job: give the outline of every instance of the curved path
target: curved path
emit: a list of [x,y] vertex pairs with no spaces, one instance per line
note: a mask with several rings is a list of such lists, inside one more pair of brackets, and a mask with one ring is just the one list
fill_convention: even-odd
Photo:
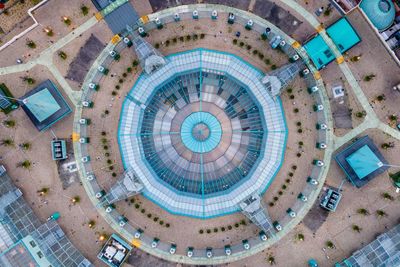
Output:
[[[293,208],[298,215],[294,218],[287,216],[280,221],[283,226],[283,230],[278,232],[265,242],[260,241],[258,236],[250,240],[252,246],[250,250],[245,250],[241,244],[232,245],[232,255],[226,256],[223,248],[217,249],[213,249],[214,256],[207,259],[205,250],[195,249],[194,256],[190,258],[185,255],[171,255],[169,252],[169,245],[164,243],[159,245],[156,249],[151,247],[152,238],[143,234],[139,239],[135,239],[133,235],[135,231],[133,228],[121,227],[118,223],[118,213],[114,214],[107,213],[94,196],[101,188],[85,179],[88,172],[84,163],[78,162],[83,184],[91,200],[100,213],[116,232],[128,240],[132,241],[132,244],[148,253],[167,260],[177,262],[189,264],[218,264],[236,261],[258,253],[276,243],[297,225],[298,225],[316,200],[323,185],[328,171],[328,167],[318,168],[318,177],[314,177],[320,182],[318,186],[305,191],[309,200],[308,202],[302,202],[298,199],[298,205]],[[254,21],[253,30],[257,31],[261,34],[266,27],[270,27],[274,32],[284,37],[287,42],[295,47],[312,72],[316,72],[304,50],[298,45],[296,41],[288,36],[272,24],[251,13],[233,8],[219,5],[199,4],[200,5],[181,6],[165,10],[147,16],[149,29],[154,28],[154,20],[158,18],[165,22],[172,22],[175,13],[184,14],[191,19],[191,15],[194,10],[198,10],[200,18],[201,16],[210,18],[211,11],[216,10],[221,13],[234,13],[237,17],[235,23],[245,25],[250,18]],[[332,120],[330,112],[329,102],[321,79],[317,79],[317,84],[320,88],[320,100],[315,100],[318,102],[328,102],[323,112],[325,119],[319,121],[327,124],[330,130],[332,127]],[[108,49],[105,49],[93,66],[87,77],[83,87],[83,92],[88,91],[87,84],[95,79],[96,72],[98,65],[101,65],[109,50],[116,49],[110,42]],[[325,166],[329,166],[333,150],[333,139],[332,131],[328,130],[325,135],[326,139],[324,139],[328,146],[326,150],[324,158]],[[74,133],[77,137],[82,130],[78,122],[81,117],[82,111],[82,106],[78,105],[76,110],[74,128]],[[87,155],[82,150],[81,145],[75,141],[74,146],[76,158]]]
[[[217,264],[235,261],[260,252],[278,241],[289,232],[302,220],[317,198],[325,180],[334,150],[338,148],[367,129],[377,128],[399,140],[400,140],[400,133],[386,124],[380,121],[370,105],[367,98],[360,87],[342,56],[314,16],[307,11],[294,0],[280,0],[285,4],[299,14],[314,27],[324,39],[337,58],[338,63],[356,97],[363,107],[367,114],[364,122],[341,138],[334,136],[332,130],[328,130],[326,134],[326,141],[328,145],[324,158],[325,165],[319,174],[319,185],[308,196],[309,200],[297,210],[297,217],[286,221],[283,230],[272,237],[266,242],[258,242],[249,250],[235,250],[231,256],[216,256],[206,259],[205,254],[197,253],[192,258],[182,255],[172,255],[168,253],[168,247],[160,247],[160,249],[153,249],[150,245],[152,238],[144,236],[139,240],[133,237],[134,228],[124,228],[119,226],[113,214],[106,213],[103,207],[98,206],[99,201],[95,198],[95,194],[99,188],[94,188],[87,179],[87,168],[81,160],[77,161],[82,182],[89,197],[99,212],[114,230],[143,250],[158,257],[171,261],[192,264]],[[84,136],[86,131],[78,122],[82,115],[82,109],[81,98],[87,97],[87,84],[94,79],[98,66],[106,61],[109,51],[115,48],[115,44],[110,43],[96,60],[86,78],[82,91],[73,91],[52,61],[55,52],[95,25],[99,16],[92,18],[42,52],[39,57],[21,65],[0,68],[0,75],[26,71],[37,65],[42,65],[47,67],[61,85],[75,107],[73,131],[74,143],[74,151],[77,159],[81,158],[87,152],[77,140],[80,135]],[[232,12],[237,15],[237,23],[245,24],[249,18],[255,22],[253,29],[262,32],[265,27],[269,27],[282,36],[293,46],[315,76],[320,90],[319,100],[325,107],[324,112],[325,122],[329,129],[333,129],[333,122],[330,110],[330,103],[319,74],[313,66],[305,50],[294,40],[270,23],[251,13],[233,8],[216,5],[201,5],[181,6],[162,11],[148,16],[152,22],[156,17],[162,18],[170,17],[177,13],[190,13],[195,9],[209,14],[215,9],[222,13]]]

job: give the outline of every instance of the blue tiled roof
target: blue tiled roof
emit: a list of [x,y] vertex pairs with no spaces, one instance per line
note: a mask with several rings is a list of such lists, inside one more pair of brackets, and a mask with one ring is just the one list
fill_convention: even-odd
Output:
[[384,30],[391,26],[395,18],[395,9],[394,5],[391,0],[363,0],[360,5],[361,8],[369,18],[376,28],[380,31]]

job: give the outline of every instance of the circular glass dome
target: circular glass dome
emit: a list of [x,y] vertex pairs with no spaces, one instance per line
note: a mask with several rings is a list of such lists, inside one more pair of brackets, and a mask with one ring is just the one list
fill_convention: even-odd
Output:
[[168,56],[168,64],[151,75],[143,74],[128,95],[123,105],[119,130],[119,139],[124,167],[132,169],[145,185],[144,195],[148,197],[171,212],[198,217],[210,217],[238,210],[238,203],[252,192],[262,193],[272,180],[280,166],[285,146],[286,128],[280,101],[275,102],[268,94],[261,82],[262,73],[235,56],[214,51],[201,49]]

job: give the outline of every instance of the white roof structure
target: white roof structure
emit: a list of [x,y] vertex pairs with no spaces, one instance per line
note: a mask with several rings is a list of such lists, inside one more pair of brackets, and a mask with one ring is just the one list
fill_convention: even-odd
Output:
[[[214,217],[241,210],[239,204],[250,195],[263,193],[275,176],[281,165],[286,144],[287,129],[281,103],[275,100],[267,93],[261,81],[265,75],[235,55],[204,49],[197,49],[169,56],[167,65],[149,74],[141,75],[126,99],[122,108],[118,135],[121,153],[125,169],[132,169],[144,187],[143,194],[171,213],[202,218]],[[189,133],[181,129],[193,129]]]

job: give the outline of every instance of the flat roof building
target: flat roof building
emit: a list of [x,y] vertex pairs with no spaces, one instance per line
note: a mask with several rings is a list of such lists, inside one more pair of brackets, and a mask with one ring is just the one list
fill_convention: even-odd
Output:
[[387,232],[379,236],[373,241],[366,246],[359,250],[353,253],[350,257],[346,259],[341,263],[335,264],[335,267],[356,267],[391,266],[400,266],[400,224],[399,224]]
[[336,161],[343,170],[350,181],[357,187],[361,187],[368,183],[368,182],[388,169],[388,163],[373,142],[367,135],[363,137],[358,139],[352,144],[340,152],[335,156]]
[[73,245],[55,220],[50,220],[43,224],[40,221],[23,197],[20,189],[15,186],[5,170],[4,166],[0,165],[0,266],[5,267],[47,266],[78,267],[94,267]]
[[46,80],[40,84],[21,98],[23,103],[22,107],[27,115],[30,119],[34,125],[39,131],[43,131],[49,128],[55,123],[71,113],[72,110],[66,101],[57,88],[50,80]]
[[131,246],[116,234],[112,234],[112,235],[108,240],[98,255],[98,258],[111,267],[118,267],[122,265],[129,255],[131,250],[132,250],[132,246]]
[[[343,53],[347,51],[357,44],[361,41],[361,39],[348,20],[345,17],[340,19],[327,28],[326,31],[328,35],[332,40],[340,52]],[[331,50],[324,40],[321,35],[318,34],[304,45],[305,50],[306,50],[314,64],[318,70],[322,69],[336,58]]]

